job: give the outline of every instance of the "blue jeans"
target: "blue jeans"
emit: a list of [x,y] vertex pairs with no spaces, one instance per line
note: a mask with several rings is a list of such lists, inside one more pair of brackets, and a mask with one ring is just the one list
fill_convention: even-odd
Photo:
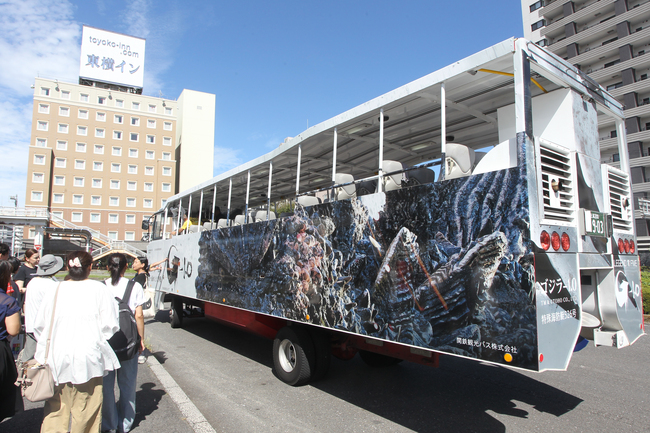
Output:
[[[109,371],[107,375],[103,377],[103,397],[102,420],[102,431],[114,431],[127,433],[131,430],[135,415],[135,409],[136,387],[138,364],[138,355],[132,359],[127,361],[120,361],[122,367],[115,371]],[[119,391],[119,400],[116,402],[114,390],[115,386],[115,380],[116,374]]]

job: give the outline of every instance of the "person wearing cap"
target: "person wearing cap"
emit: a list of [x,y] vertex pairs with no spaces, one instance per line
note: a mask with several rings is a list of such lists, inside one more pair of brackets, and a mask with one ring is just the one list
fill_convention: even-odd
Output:
[[33,333],[37,313],[44,298],[50,291],[55,291],[57,284],[57,279],[53,276],[63,268],[63,260],[59,257],[49,254],[43,256],[38,264],[34,278],[29,282],[29,296],[27,296],[25,303],[25,327],[26,335],[24,348],[19,355],[17,360],[19,363],[28,361],[33,358],[36,350],[37,343]]

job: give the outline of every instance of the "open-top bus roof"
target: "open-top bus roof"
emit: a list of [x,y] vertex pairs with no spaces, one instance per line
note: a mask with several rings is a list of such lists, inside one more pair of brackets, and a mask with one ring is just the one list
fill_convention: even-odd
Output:
[[[460,143],[476,150],[499,144],[497,109],[514,103],[514,55],[518,39],[511,38],[371,100],[310,128],[281,144],[277,149],[169,198],[167,206],[176,206],[178,200],[193,195],[193,214],[198,206],[198,197],[203,190],[206,195],[203,202],[211,204],[215,185],[217,189],[217,205],[222,207],[227,203],[230,181],[232,180],[232,207],[242,207],[246,196],[248,171],[251,175],[249,206],[266,205],[270,163],[272,167],[271,201],[294,198],[295,194],[298,156],[300,150],[300,193],[331,186],[335,129],[337,146],[337,173],[351,173],[355,179],[363,179],[376,174],[378,168],[380,123],[380,109],[384,114],[383,159],[400,161],[404,166],[412,166],[441,157],[441,84],[444,83],[446,99],[446,141]],[[527,41],[523,41],[531,62],[531,74],[536,84],[530,87],[532,97],[561,87],[572,87],[597,104],[607,114],[623,118],[622,107],[603,89],[570,64]]]

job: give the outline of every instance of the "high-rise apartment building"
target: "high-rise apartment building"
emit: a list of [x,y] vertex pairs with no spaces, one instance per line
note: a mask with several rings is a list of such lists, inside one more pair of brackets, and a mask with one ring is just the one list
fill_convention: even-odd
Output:
[[[650,82],[647,78],[650,74],[650,0],[522,0],[522,11],[524,26],[524,36],[572,63],[604,87],[624,105],[635,206],[635,215],[639,250],[650,251],[650,229],[645,214],[650,214],[650,202],[646,200],[650,191]],[[615,126],[612,121],[603,117],[598,123],[601,153],[601,161],[617,165],[619,158],[617,147]]]
[[[193,184],[212,178],[215,100],[214,95],[184,89],[179,100],[190,100],[180,111],[178,101],[147,96],[114,88],[66,83],[37,77],[34,86],[34,99],[32,133],[29,153],[26,206],[35,207],[47,207],[53,214],[80,226],[92,228],[116,240],[140,240],[143,234],[141,222],[162,206],[168,197],[178,192],[178,180],[179,161],[201,154],[202,164],[179,172],[180,177],[187,176]],[[201,122],[182,121],[183,117],[189,119],[201,118]],[[181,124],[187,124],[189,129],[185,131]]]

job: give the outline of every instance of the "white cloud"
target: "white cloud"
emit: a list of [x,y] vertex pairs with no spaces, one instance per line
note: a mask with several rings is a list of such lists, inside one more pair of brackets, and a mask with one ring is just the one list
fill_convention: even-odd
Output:
[[223,173],[242,164],[244,162],[239,154],[240,150],[236,149],[220,147],[215,146],[214,151],[214,160],[213,176]]

